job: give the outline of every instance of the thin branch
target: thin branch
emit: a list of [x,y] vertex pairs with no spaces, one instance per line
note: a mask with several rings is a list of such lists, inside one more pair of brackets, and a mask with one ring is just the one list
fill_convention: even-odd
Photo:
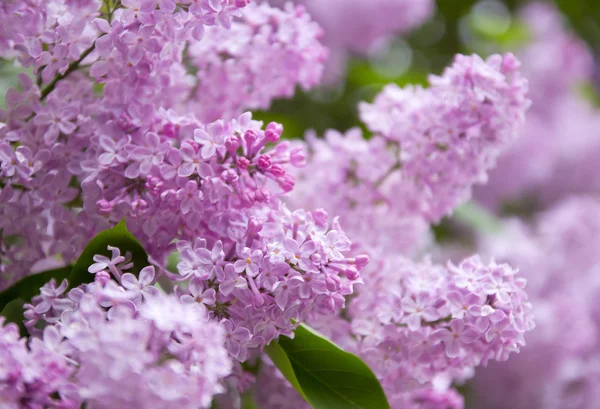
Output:
[[[94,50],[95,46],[95,40],[92,45],[82,53],[79,59],[69,64],[67,70],[61,75],[55,76],[53,80],[42,90],[40,100],[43,101],[54,89],[57,83],[65,78],[78,68],[81,62]],[[103,33],[100,37],[104,35]]]

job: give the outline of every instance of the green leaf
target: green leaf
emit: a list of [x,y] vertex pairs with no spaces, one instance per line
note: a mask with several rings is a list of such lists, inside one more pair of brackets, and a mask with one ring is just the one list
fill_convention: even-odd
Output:
[[1,310],[0,315],[6,317],[6,321],[17,324],[19,328],[20,332],[22,336],[27,336],[27,331],[24,325],[23,308],[25,301],[22,299],[18,298],[11,301]]
[[308,403],[308,399],[305,395],[297,379],[292,365],[286,353],[282,348],[277,342],[273,342],[266,347],[265,346],[265,351],[272,361],[280,371],[290,383],[299,393]]
[[581,36],[586,41],[592,50],[598,51],[598,44],[600,44],[600,2],[591,0],[587,1],[579,0],[556,0],[555,2],[559,9],[569,22],[575,32]]
[[169,256],[168,255],[166,268],[169,272],[176,273],[178,272],[177,267],[178,263],[181,261],[181,257],[178,251],[174,251]]
[[266,347],[265,351],[277,367],[293,386],[314,409],[386,409],[390,408],[382,388],[374,374],[364,362],[356,356],[344,351],[327,339],[305,325],[301,325],[296,329],[294,339],[283,337]]
[[110,257],[111,253],[106,246],[118,247],[123,255],[128,251],[132,253],[132,260],[134,264],[134,273],[138,272],[144,267],[148,265],[148,256],[143,247],[131,232],[128,231],[124,220],[121,220],[116,226],[108,230],[101,232],[90,241],[73,267],[68,277],[70,289],[93,280],[93,275],[88,272],[88,267],[94,263],[93,256],[99,254]]
[[0,311],[4,309],[10,302],[17,299],[21,299],[25,302],[29,302],[34,296],[38,294],[41,287],[53,278],[55,279],[58,285],[67,277],[71,271],[71,266],[67,266],[61,268],[40,273],[28,276],[19,281],[4,291],[0,293]]

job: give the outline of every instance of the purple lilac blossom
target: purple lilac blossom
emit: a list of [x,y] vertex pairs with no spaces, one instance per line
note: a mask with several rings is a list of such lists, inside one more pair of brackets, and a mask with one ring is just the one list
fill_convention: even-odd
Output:
[[240,114],[246,109],[267,109],[274,98],[292,98],[297,85],[306,91],[320,82],[327,50],[319,41],[322,36],[322,30],[310,17],[303,7],[287,3],[283,10],[263,4],[258,5],[252,4],[245,8],[242,18],[234,20],[230,28],[216,27],[207,27],[202,41],[192,44],[188,51],[189,59],[198,70],[196,74],[198,84],[189,102],[191,111],[196,113],[201,120],[210,121],[220,118],[231,118]]
[[56,327],[51,326],[45,329],[41,338],[33,338],[28,341],[20,336],[18,327],[12,323],[5,323],[5,317],[0,316],[0,371],[0,402],[5,409],[30,409],[46,407],[71,409],[79,407],[79,399],[73,389],[73,385],[70,379],[76,369],[69,365],[62,353],[63,347],[60,342],[62,337]]
[[[429,261],[413,262],[408,257],[418,258],[427,247],[427,224],[452,211],[493,164],[495,158],[515,137],[528,105],[525,80],[515,71],[518,64],[511,55],[492,57],[486,62],[476,57],[459,56],[456,63],[441,78],[433,79],[431,89],[401,89],[391,86],[371,105],[363,105],[363,117],[375,135],[367,141],[357,128],[346,132],[328,131],[322,140],[308,135],[308,165],[298,172],[296,189],[289,200],[296,205],[306,206],[316,202],[337,210],[349,236],[353,238],[355,250],[367,253],[371,261],[361,273],[365,283],[351,299],[343,316],[319,316],[309,322],[344,348],[361,356],[380,379],[393,408],[463,408],[462,398],[451,386],[469,379],[475,368],[492,360],[505,360],[525,345],[524,334],[533,328],[531,306],[524,291],[525,281],[512,266],[492,262],[484,265],[478,257],[470,257],[456,265],[442,266]],[[272,383],[273,395],[264,396],[264,404],[276,407],[294,392],[283,385],[276,386],[277,378],[268,372],[259,382]],[[442,166],[449,178],[431,178],[437,196],[423,194],[422,177],[416,171],[429,172],[433,166]],[[320,180],[319,190],[315,190],[310,182]],[[423,211],[433,204],[437,212]],[[442,150],[436,143],[446,144]]]
[[[257,359],[263,346],[280,336],[290,335],[299,322],[310,322],[346,349],[357,353],[372,366],[395,408],[461,408],[462,402],[450,382],[468,379],[477,365],[504,359],[524,345],[523,334],[533,327],[523,280],[508,264],[483,264],[477,256],[448,267],[409,260],[427,240],[427,223],[437,221],[468,197],[472,184],[483,181],[498,154],[515,135],[527,107],[526,83],[517,71],[518,63],[510,54],[488,58],[459,56],[441,77],[430,77],[430,89],[389,87],[371,104],[361,105],[361,116],[375,137],[366,142],[357,130],[329,133],[325,141],[310,141],[310,165],[305,172],[294,171],[308,162],[304,147],[281,141],[282,125],[255,121],[244,109],[268,106],[272,98],[290,95],[296,85],[309,88],[319,80],[325,51],[318,41],[321,32],[301,7],[248,6],[248,0],[126,0],[102,3],[96,0],[14,1],[0,6],[0,53],[34,69],[35,79],[22,74],[20,89],[7,92],[7,108],[0,112],[0,289],[43,267],[74,262],[93,235],[124,220],[149,253],[149,266],[132,266],[131,255],[109,245],[110,257],[96,255],[88,269],[94,282],[67,291],[68,283],[50,281],[25,307],[25,325],[33,338],[27,346],[12,325],[2,327],[3,340],[23,358],[10,364],[8,377],[0,378],[0,393],[9,390],[8,402],[31,402],[31,409],[58,404],[67,409],[86,403],[89,408],[207,408],[215,394],[249,389],[255,378],[240,365]],[[365,41],[418,23],[426,11],[394,25],[381,24]],[[219,86],[225,95],[207,97],[220,68],[233,65]],[[248,66],[260,73],[244,88],[237,82]],[[173,294],[165,295],[155,285],[160,278],[176,284]],[[176,250],[182,258],[173,271],[166,271],[166,258]],[[288,209],[285,197],[295,188],[297,173],[300,186]],[[265,366],[265,379],[278,389],[277,377]],[[253,51],[250,57],[230,47],[241,43]],[[355,294],[355,285],[362,284],[364,272],[368,278],[363,291]],[[57,376],[45,380],[45,363]],[[210,55],[217,69],[204,64]],[[36,364],[30,378],[25,367]],[[43,362],[31,364],[30,353]]]
[[487,171],[494,166],[497,156],[515,140],[522,126],[529,103],[527,96],[527,81],[518,73],[519,61],[511,54],[490,56],[486,61],[477,56],[456,56],[453,64],[445,70],[442,76],[430,76],[430,88],[412,87],[400,88],[395,85],[389,85],[377,96],[372,104],[362,103],[359,108],[362,119],[370,130],[383,138],[394,150],[394,170],[384,181],[374,180],[380,191],[407,199],[394,201],[402,213],[423,215],[429,221],[436,222],[450,213],[459,204],[469,199],[472,185],[486,182]]
[[[451,386],[455,383],[462,383],[473,376],[475,367],[486,364],[490,361],[506,361],[510,355],[519,352],[525,344],[524,335],[533,328],[531,306],[524,291],[525,280],[510,266],[493,262],[485,266],[478,257],[467,258],[458,265],[450,264],[446,267],[426,261],[416,263],[402,257],[388,257],[385,263],[371,264],[365,272],[370,278],[350,304],[344,316],[320,317],[310,323],[316,328],[346,350],[354,353],[364,359],[381,382],[392,408],[431,409],[463,408],[462,398]],[[284,408],[286,402],[300,402],[300,397],[272,366],[265,365],[257,381],[256,389],[261,406],[270,409]]]
[[[323,49],[317,42],[319,29],[300,8],[282,11],[264,6],[250,7],[245,18],[240,14],[247,0],[217,0],[174,3],[168,0],[132,0],[110,3],[55,1],[47,2],[17,2],[1,6],[0,23],[16,15],[20,18],[2,33],[3,54],[14,56],[24,65],[32,65],[39,81],[22,74],[20,91],[11,88],[7,95],[7,109],[1,112],[0,145],[0,232],[11,240],[1,240],[0,289],[31,273],[75,261],[93,235],[123,220],[148,252],[153,265],[145,267],[135,277],[130,255],[110,246],[111,257],[96,255],[88,273],[95,275],[93,284],[65,292],[68,284],[51,282],[26,306],[25,323],[31,334],[39,337],[42,325],[64,325],[82,298],[93,298],[104,318],[97,322],[99,329],[114,322],[152,332],[138,317],[151,319],[159,331],[177,332],[178,315],[193,308],[196,314],[220,326],[225,334],[220,344],[236,363],[231,370],[242,388],[250,383],[239,362],[255,357],[262,347],[281,335],[291,335],[295,325],[317,315],[339,313],[356,284],[361,283],[360,272],[369,258],[349,251],[352,245],[336,218],[321,210],[288,209],[281,200],[296,184],[290,168],[304,166],[306,157],[302,149],[280,140],[284,128],[274,121],[264,126],[232,101],[221,115],[230,117],[204,122],[179,103],[193,88],[185,69],[192,44],[220,29],[234,37],[244,34],[263,56],[284,45],[290,59],[281,63],[290,70],[286,82],[295,76],[304,87],[317,80]],[[97,407],[140,404],[134,389],[110,397],[111,388],[80,391],[83,399]],[[186,406],[195,395],[202,406],[217,390],[211,387],[185,392],[194,378],[179,362],[170,366],[183,379],[180,393],[174,388],[172,399]],[[177,283],[175,301],[163,300],[153,284],[161,277]],[[34,22],[52,35],[43,39],[43,49],[55,57],[41,59],[26,45],[37,44]],[[140,355],[140,365],[153,365],[162,358],[143,348],[130,353]],[[175,271],[165,271],[166,258],[176,250],[182,258]],[[113,376],[90,363],[90,377]],[[77,43],[63,56],[65,41],[77,37]],[[316,61],[297,67],[298,55]],[[122,380],[138,376],[123,368]],[[168,372],[157,372],[155,381],[164,376],[174,379]],[[195,49],[193,58],[200,58],[204,50]],[[99,350],[109,340],[97,339]],[[89,359],[110,360],[100,354]],[[123,339],[137,335],[124,333]]]
[[[154,281],[154,266],[147,266],[140,274],[140,285],[134,286],[125,284],[131,282],[126,273],[121,277],[122,287],[110,278],[108,270],[96,273],[94,282],[75,288],[64,294],[66,281],[57,289],[53,281],[42,287],[40,296],[26,307],[27,326],[31,328],[42,322],[46,324],[43,334],[44,343],[49,344],[58,360],[55,371],[62,367],[68,378],[62,381],[69,390],[56,389],[62,401],[68,399],[61,408],[79,408],[82,401],[92,408],[166,408],[179,407],[188,408],[209,407],[213,396],[224,391],[222,381],[232,370],[231,358],[226,348],[226,332],[224,326],[210,319],[200,304],[181,302],[176,295],[165,295],[151,285]],[[41,387],[52,388],[61,381],[58,373],[54,381],[43,379],[37,382]],[[40,343],[40,338],[32,337],[31,347]],[[52,302],[52,309],[44,307],[48,302]],[[53,337],[50,345],[47,339],[49,335]]]
[[[382,207],[385,214],[394,213],[397,218],[421,218],[429,222],[436,222],[453,211],[455,207],[469,198],[472,185],[485,181],[488,170],[494,166],[496,157],[515,139],[522,125],[529,102],[526,96],[527,82],[517,71],[519,63],[511,54],[491,56],[486,62],[477,56],[457,56],[453,65],[446,69],[441,77],[431,76],[429,88],[388,86],[375,99],[373,104],[362,103],[359,108],[363,120],[375,136],[365,141],[359,129],[351,129],[344,135],[337,131],[327,131],[323,140],[308,136],[308,149],[312,155],[310,165],[298,175],[300,205],[317,201],[326,193],[332,209],[355,213],[365,208],[366,218],[373,208]],[[316,176],[320,181],[319,190],[311,189],[311,179]],[[353,217],[344,223],[359,223],[362,219]]]

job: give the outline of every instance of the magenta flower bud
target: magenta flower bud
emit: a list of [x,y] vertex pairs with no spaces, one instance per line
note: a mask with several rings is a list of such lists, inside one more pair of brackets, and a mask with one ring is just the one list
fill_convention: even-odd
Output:
[[320,227],[323,227],[327,225],[328,219],[328,214],[324,209],[320,208],[312,211],[311,214],[312,215],[316,225]]
[[36,318],[37,314],[34,310],[33,307],[32,309],[28,309],[23,312],[23,317],[28,320],[33,320]]
[[269,191],[264,188],[260,188],[262,189],[257,189],[255,192],[255,197],[257,202],[264,203],[265,203],[269,202],[271,197]]
[[333,297],[329,297],[326,302],[326,305],[328,309],[331,313],[334,313],[335,311],[335,299],[334,301]]
[[109,272],[105,271],[99,271],[99,272],[95,274],[95,282],[99,283],[103,288],[105,286],[107,282],[111,281],[111,276]]
[[266,127],[265,129],[268,130],[275,132],[279,137],[282,134],[283,130],[283,125],[279,123],[275,122],[270,122]]
[[170,123],[166,123],[163,127],[160,132],[163,135],[168,137],[169,138],[177,138],[179,135],[179,125],[174,124]]
[[260,232],[262,230],[264,221],[262,219],[251,216],[248,222],[248,230],[254,233]]
[[131,206],[134,213],[138,214],[142,212],[148,208],[148,205],[146,201],[142,199],[138,199],[140,200],[135,200],[131,202]]
[[232,169],[229,169],[222,172],[221,175],[222,180],[226,182],[227,183],[233,183],[238,180],[239,177],[236,171]]
[[148,191],[156,195],[160,195],[164,186],[164,184],[160,178],[152,176],[148,176],[146,180],[145,187]]
[[123,112],[116,121],[117,126],[123,131],[127,132],[132,126],[131,119],[129,115],[125,112]]
[[253,191],[247,190],[242,193],[241,198],[242,202],[244,206],[249,207],[253,205],[255,201],[255,194]]
[[197,152],[201,149],[201,145],[199,144],[195,141],[190,139],[191,140],[186,140],[185,143],[189,145],[193,148],[195,152]]
[[111,203],[104,199],[103,199],[96,201],[96,206],[99,214],[103,215],[107,215],[111,213],[113,209],[113,207]]
[[270,169],[268,168],[271,167],[271,158],[269,155],[265,154],[266,155],[261,155],[258,159],[258,165],[259,169],[264,170]]
[[357,268],[361,269],[367,265],[369,261],[369,256],[365,254],[364,254],[356,257],[356,264]]
[[339,277],[335,275],[331,275],[326,278],[326,285],[328,290],[331,291],[338,291],[341,287],[341,281]]
[[278,179],[277,181],[280,187],[286,192],[292,191],[294,187],[295,183],[295,181],[294,177],[288,174],[287,174],[283,177]]
[[267,129],[264,134],[265,135],[265,139],[267,142],[274,143],[278,142],[280,138],[280,135],[277,134],[276,131],[268,129]]
[[302,167],[306,165],[306,156],[304,150],[301,148],[296,148],[290,152],[290,163],[295,167]]
[[236,163],[237,167],[243,170],[248,169],[246,168],[250,165],[250,161],[245,157],[241,157],[237,159]]
[[356,269],[352,267],[350,267],[344,270],[344,272],[345,276],[350,280],[352,281],[357,279],[361,276],[360,275]]
[[250,3],[250,0],[235,0],[235,6],[239,8],[242,8],[246,6]]
[[233,154],[238,150],[239,146],[240,146],[239,141],[236,137],[229,137],[225,142],[225,146],[227,151]]
[[279,165],[275,164],[276,165],[272,165],[269,170],[270,173],[277,177],[282,177],[286,174],[284,169]]
[[262,294],[258,293],[260,294],[257,294],[253,295],[252,299],[252,303],[255,308],[259,308],[263,306],[265,301]]
[[245,140],[248,147],[252,146],[254,142],[258,139],[258,136],[255,131],[251,130],[247,130],[244,135],[244,140]]

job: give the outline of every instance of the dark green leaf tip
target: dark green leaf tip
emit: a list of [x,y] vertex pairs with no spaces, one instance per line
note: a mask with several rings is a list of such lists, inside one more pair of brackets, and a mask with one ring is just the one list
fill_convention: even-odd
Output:
[[281,337],[278,342],[272,342],[265,350],[273,362],[292,385],[314,409],[389,409],[390,407],[380,383],[367,365],[357,356],[345,351],[306,325],[301,325],[296,329],[294,339]]

